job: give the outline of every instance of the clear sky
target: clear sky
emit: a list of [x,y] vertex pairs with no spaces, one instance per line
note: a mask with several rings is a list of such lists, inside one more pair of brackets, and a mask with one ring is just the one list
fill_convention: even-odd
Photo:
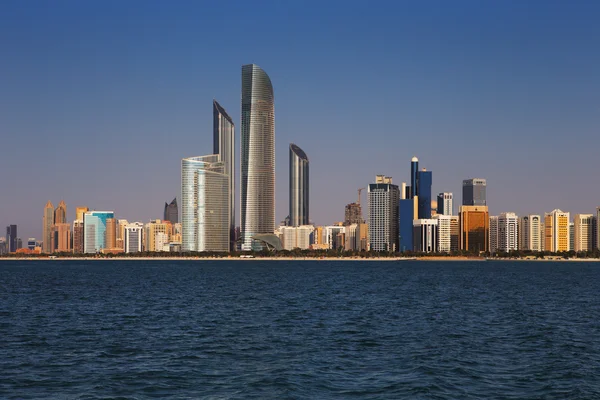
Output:
[[69,220],[73,220],[75,206],[85,205],[98,210],[114,210],[118,218],[143,221],[162,217],[163,203],[180,194],[180,158],[212,153],[212,99],[216,97],[236,122],[238,165],[241,65],[255,62],[269,74],[275,89],[277,221],[287,216],[288,146],[292,141],[308,153],[311,165],[311,220],[320,225],[343,219],[344,204],[355,201],[357,188],[366,186],[378,174],[391,175],[396,183],[409,180],[410,158],[418,155],[421,166],[433,171],[433,192],[453,191],[458,204],[463,178],[487,177],[490,212],[545,213],[557,208],[574,213],[592,212],[600,203],[599,165],[600,161],[600,1],[505,0],[491,1],[176,1],[4,1],[0,2],[0,158],[2,165],[0,196],[0,227],[16,222],[20,238],[41,237],[43,208],[47,200],[67,202]]

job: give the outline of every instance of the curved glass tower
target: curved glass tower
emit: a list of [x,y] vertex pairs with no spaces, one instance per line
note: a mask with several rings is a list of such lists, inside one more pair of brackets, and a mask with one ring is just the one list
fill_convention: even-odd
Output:
[[215,100],[213,100],[213,153],[219,155],[221,161],[224,165],[224,171],[230,178],[229,192],[230,200],[230,251],[235,250],[235,199],[234,201],[235,190],[234,157],[235,153],[234,149],[235,143],[235,127],[232,119],[221,105]]
[[305,152],[295,144],[290,144],[289,153],[289,213],[291,226],[309,225],[309,161]]
[[225,167],[218,154],[182,159],[182,251],[209,251],[228,252],[230,244],[230,214],[229,177],[225,172]]
[[257,242],[253,242],[252,237],[257,234],[272,234],[275,229],[275,159],[274,136],[275,132],[274,109],[274,94],[270,78],[261,68],[253,64],[242,66],[241,134],[241,222],[242,250],[259,250],[263,247]]

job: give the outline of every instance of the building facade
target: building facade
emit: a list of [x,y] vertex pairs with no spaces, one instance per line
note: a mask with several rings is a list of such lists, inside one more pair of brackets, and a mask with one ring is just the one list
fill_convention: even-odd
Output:
[[228,252],[230,248],[230,204],[231,198],[229,194],[230,178],[225,172],[224,164],[220,160],[220,155],[210,155],[205,156],[182,159],[182,250],[188,252],[204,251],[223,252]]
[[356,203],[350,203],[345,206],[344,217],[345,215],[344,221],[344,225],[360,224],[365,222],[362,216],[362,208],[360,204]]
[[413,221],[418,219],[418,196],[402,200],[399,201],[399,251],[402,252],[413,251]]
[[84,224],[83,220],[84,216],[82,213],[81,220],[78,219],[73,222],[73,254],[84,254]]
[[546,251],[553,252],[565,252],[570,250],[570,213],[558,209],[556,209],[551,212],[545,214],[544,221],[544,241],[545,243],[544,247]]
[[493,254],[498,251],[498,222],[499,216],[489,216],[489,251]]
[[178,223],[179,221],[179,216],[177,200],[175,197],[169,204],[165,202],[163,215],[163,219],[164,221],[168,221],[173,224]]
[[434,253],[438,252],[438,239],[437,235],[438,231],[438,219],[418,219],[413,221],[413,250],[419,252],[430,253]]
[[52,228],[52,248],[53,252],[72,252],[72,240],[71,225],[67,223],[55,223]]
[[453,215],[453,193],[445,192],[443,193],[439,193],[437,197],[437,215]]
[[13,253],[17,251],[18,247],[17,238],[18,240],[17,231],[17,225],[10,225],[6,227],[6,246],[7,250],[9,253]]
[[289,213],[291,226],[300,226],[309,224],[309,160],[305,152],[298,146],[292,143],[289,148]]
[[465,206],[487,206],[486,193],[486,188],[487,184],[486,179],[476,178],[471,179],[463,180],[462,197],[462,204]]
[[432,214],[431,210],[432,194],[432,172],[424,169],[418,172],[418,178],[417,185],[418,189],[417,193],[418,197],[418,215],[419,219],[430,219]]
[[574,229],[574,250],[577,252],[585,252],[593,250],[594,228],[594,214],[576,214],[574,217],[573,227]]
[[66,204],[62,199],[54,211],[54,224],[63,224],[67,223],[67,208]]
[[487,206],[461,206],[459,214],[460,220],[460,249],[466,251],[477,254],[489,251],[489,214]]
[[242,66],[241,149],[241,222],[242,250],[261,250],[262,244],[253,241],[253,236],[259,234],[273,234],[275,227],[275,127],[274,96],[273,87],[269,76],[257,65],[252,64]]
[[230,251],[234,251],[236,243],[235,222],[235,126],[232,119],[221,105],[215,99],[213,102],[213,154],[218,154],[223,165],[224,173],[229,176],[230,180],[229,184],[230,224]]
[[84,214],[84,234],[83,232],[84,240],[84,253],[89,254],[94,254],[99,253],[103,250],[107,249],[106,242],[106,226],[107,220],[114,217],[114,212],[110,211],[89,211]]
[[52,227],[54,224],[54,206],[49,200],[45,206],[43,217],[42,252],[47,254],[52,253]]
[[450,253],[452,250],[452,215],[437,214],[437,215],[431,217],[437,221],[437,230],[436,234],[437,238],[437,252],[444,253]]
[[370,250],[377,251],[398,251],[399,247],[399,236],[398,225],[400,193],[398,186],[393,184],[391,178],[381,176],[377,176],[376,183],[369,184],[368,188],[369,226],[369,234]]
[[520,218],[519,221],[519,250],[525,250],[538,252],[543,251],[542,242],[543,233],[542,224],[542,220],[540,215],[528,215]]
[[134,222],[124,226],[124,249],[125,253],[138,253],[143,251],[143,233],[144,225],[139,222]]
[[[517,251],[519,248],[518,244],[519,242],[519,231],[518,233],[519,219],[515,213],[509,212],[500,214],[498,218],[497,237],[497,250],[504,252]],[[490,220],[490,231],[492,229]],[[490,248],[491,246],[491,240],[490,242]]]

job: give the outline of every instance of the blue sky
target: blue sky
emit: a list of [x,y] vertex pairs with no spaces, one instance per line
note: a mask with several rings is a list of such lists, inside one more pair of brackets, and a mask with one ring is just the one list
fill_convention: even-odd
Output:
[[490,212],[545,213],[557,207],[573,213],[593,212],[600,203],[598,179],[600,139],[600,3],[592,1],[392,1],[388,2],[178,1],[5,1],[0,2],[0,157],[3,167],[0,195],[0,225],[19,224],[19,237],[41,237],[42,213],[46,201],[66,201],[72,221],[75,207],[83,204],[98,210],[114,210],[118,218],[144,221],[161,217],[164,203],[180,193],[180,158],[212,152],[212,98],[216,98],[234,119],[239,135],[241,64],[256,63],[269,73],[275,89],[276,130],[277,220],[287,216],[288,145],[293,141],[306,151],[311,161],[311,220],[320,225],[343,219],[343,205],[356,199],[356,189],[367,185],[378,174],[392,175],[396,184],[409,179],[410,157],[418,155],[421,166],[433,171],[433,192],[453,191],[459,203],[462,178],[487,177]]

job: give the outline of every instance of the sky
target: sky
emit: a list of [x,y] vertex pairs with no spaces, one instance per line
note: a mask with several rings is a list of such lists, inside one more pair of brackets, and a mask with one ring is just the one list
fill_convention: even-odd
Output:
[[216,98],[236,122],[237,189],[239,203],[239,154],[241,65],[255,62],[269,74],[275,90],[276,216],[278,222],[288,214],[288,144],[297,143],[310,158],[310,218],[318,225],[343,220],[345,204],[356,201],[357,189],[368,185],[378,173],[394,177],[394,184],[409,180],[411,157],[418,156],[421,166],[433,171],[433,193],[452,191],[459,204],[463,178],[487,178],[487,198],[491,215],[507,212],[543,214],[557,208],[575,213],[593,213],[600,204],[599,166],[600,162],[600,2],[584,0],[412,1],[176,1],[35,1],[5,0],[0,3],[0,159],[3,167],[0,182],[0,225],[17,224],[19,238],[41,237],[43,209],[47,201],[67,203],[69,221],[73,220],[76,206],[115,211],[116,217],[143,222],[162,217],[164,203],[180,196],[180,164],[183,157],[212,154],[212,100]]

